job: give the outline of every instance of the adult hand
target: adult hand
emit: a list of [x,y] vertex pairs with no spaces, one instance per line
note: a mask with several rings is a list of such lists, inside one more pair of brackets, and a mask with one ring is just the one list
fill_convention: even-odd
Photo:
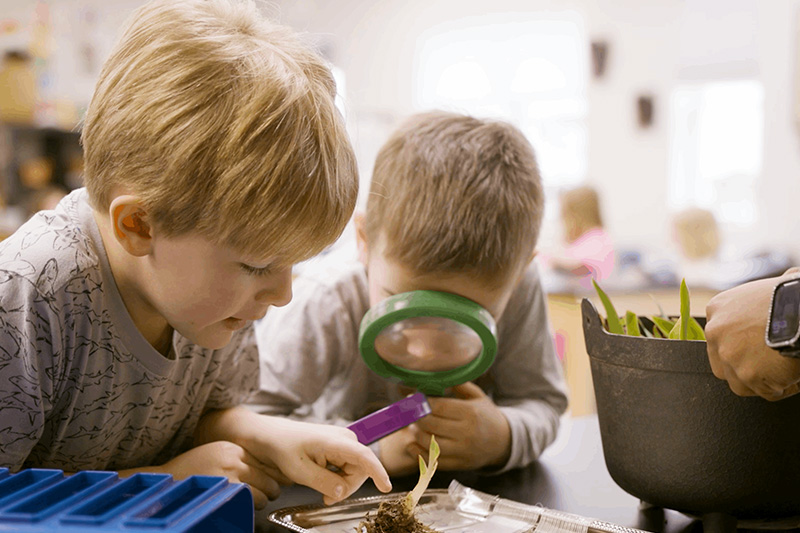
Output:
[[765,335],[771,298],[774,287],[783,280],[790,278],[800,269],[793,268],[780,277],[761,280],[747,283],[721,293],[712,298],[706,308],[707,321],[705,329],[709,361],[714,375],[727,381],[732,391],[741,396],[760,396],[768,400],[776,401],[800,392],[800,360],[783,356],[778,352],[767,347],[765,343]]
[[435,435],[441,451],[439,459],[439,468],[443,470],[467,470],[480,468],[486,466],[500,466],[505,464],[509,458],[511,446],[511,433],[509,424],[500,410],[478,385],[468,382],[452,388],[453,397],[428,397],[432,413],[409,426],[416,440],[406,449],[410,455],[427,457],[431,435]]
[[136,469],[142,471],[170,473],[176,481],[193,475],[224,476],[232,483],[245,483],[249,485],[254,498],[254,506],[258,509],[263,508],[269,500],[277,498],[280,493],[279,483],[288,484],[289,480],[277,471],[265,465],[239,445],[225,441],[218,441],[196,447],[178,456],[161,466],[145,469]]

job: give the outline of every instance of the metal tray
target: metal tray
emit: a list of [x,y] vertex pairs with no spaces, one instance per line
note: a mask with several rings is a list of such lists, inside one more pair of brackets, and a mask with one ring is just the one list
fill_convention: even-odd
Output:
[[[537,516],[511,517],[499,515],[487,515],[480,513],[471,513],[458,508],[457,504],[446,489],[432,489],[425,492],[418,503],[416,516],[425,524],[441,532],[458,533],[519,533],[530,531],[537,521]],[[395,493],[390,494],[344,501],[331,506],[309,505],[284,508],[273,512],[269,516],[269,521],[295,532],[304,533],[354,533],[359,522],[364,519],[367,513],[376,511],[380,503],[403,497],[406,493]]]

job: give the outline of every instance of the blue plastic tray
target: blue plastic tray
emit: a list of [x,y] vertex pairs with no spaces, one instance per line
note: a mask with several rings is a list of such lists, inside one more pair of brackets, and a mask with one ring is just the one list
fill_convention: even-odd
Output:
[[176,482],[169,474],[139,473],[124,479],[119,478],[117,472],[101,471],[85,471],[66,477],[61,470],[29,469],[12,474],[5,468],[0,468],[0,532],[15,531],[24,533],[63,532],[170,532],[191,532],[196,533],[214,531],[253,533],[254,527],[254,510],[251,492],[245,484],[229,483],[225,477],[193,476]]

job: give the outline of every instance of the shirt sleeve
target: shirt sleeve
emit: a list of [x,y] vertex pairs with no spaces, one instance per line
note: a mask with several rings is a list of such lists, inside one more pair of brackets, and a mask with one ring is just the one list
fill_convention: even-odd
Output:
[[246,403],[258,389],[259,380],[258,365],[258,353],[252,324],[239,331],[225,348],[219,365],[220,371],[214,382],[214,386],[205,405],[205,410],[230,408]]
[[493,400],[507,419],[511,430],[511,453],[508,462],[497,473],[518,467],[523,467],[534,461],[555,438],[560,422],[560,416],[565,412],[567,405],[567,389],[561,364],[556,354],[550,329],[544,292],[536,270],[533,265],[526,274],[511,300],[499,324],[499,346],[497,360],[488,373]]
[[[313,415],[311,407],[329,387],[335,386],[333,380],[347,373],[345,367],[350,358],[341,356],[342,352],[357,346],[354,332],[358,329],[340,294],[335,287],[325,286],[313,279],[298,279],[295,284],[295,294],[291,303],[283,307],[270,309],[265,318],[256,324],[256,335],[259,351],[261,385],[251,404],[251,408],[263,414],[287,415],[309,421],[329,422],[338,414],[326,413]],[[336,420],[340,425],[343,420]]]
[[[44,297],[33,283],[6,271],[0,271],[0,325],[2,332],[0,339],[0,413],[0,465],[15,470],[20,469],[43,433],[48,415],[52,409],[56,391],[55,380],[63,363],[58,334],[53,335],[53,329],[58,327],[52,299]],[[49,263],[38,280],[47,284]]]

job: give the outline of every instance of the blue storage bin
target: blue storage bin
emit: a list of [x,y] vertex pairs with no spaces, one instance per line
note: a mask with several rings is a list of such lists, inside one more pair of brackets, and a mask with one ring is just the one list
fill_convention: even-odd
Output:
[[252,533],[254,529],[254,512],[252,494],[246,485],[228,482],[227,478],[212,476],[194,476],[175,482],[169,474],[139,473],[121,480],[116,472],[100,471],[83,471],[67,477],[61,470],[30,469],[11,474],[8,469],[0,468],[0,532],[14,531],[22,533],[71,532],[98,532],[201,533],[217,531]]

